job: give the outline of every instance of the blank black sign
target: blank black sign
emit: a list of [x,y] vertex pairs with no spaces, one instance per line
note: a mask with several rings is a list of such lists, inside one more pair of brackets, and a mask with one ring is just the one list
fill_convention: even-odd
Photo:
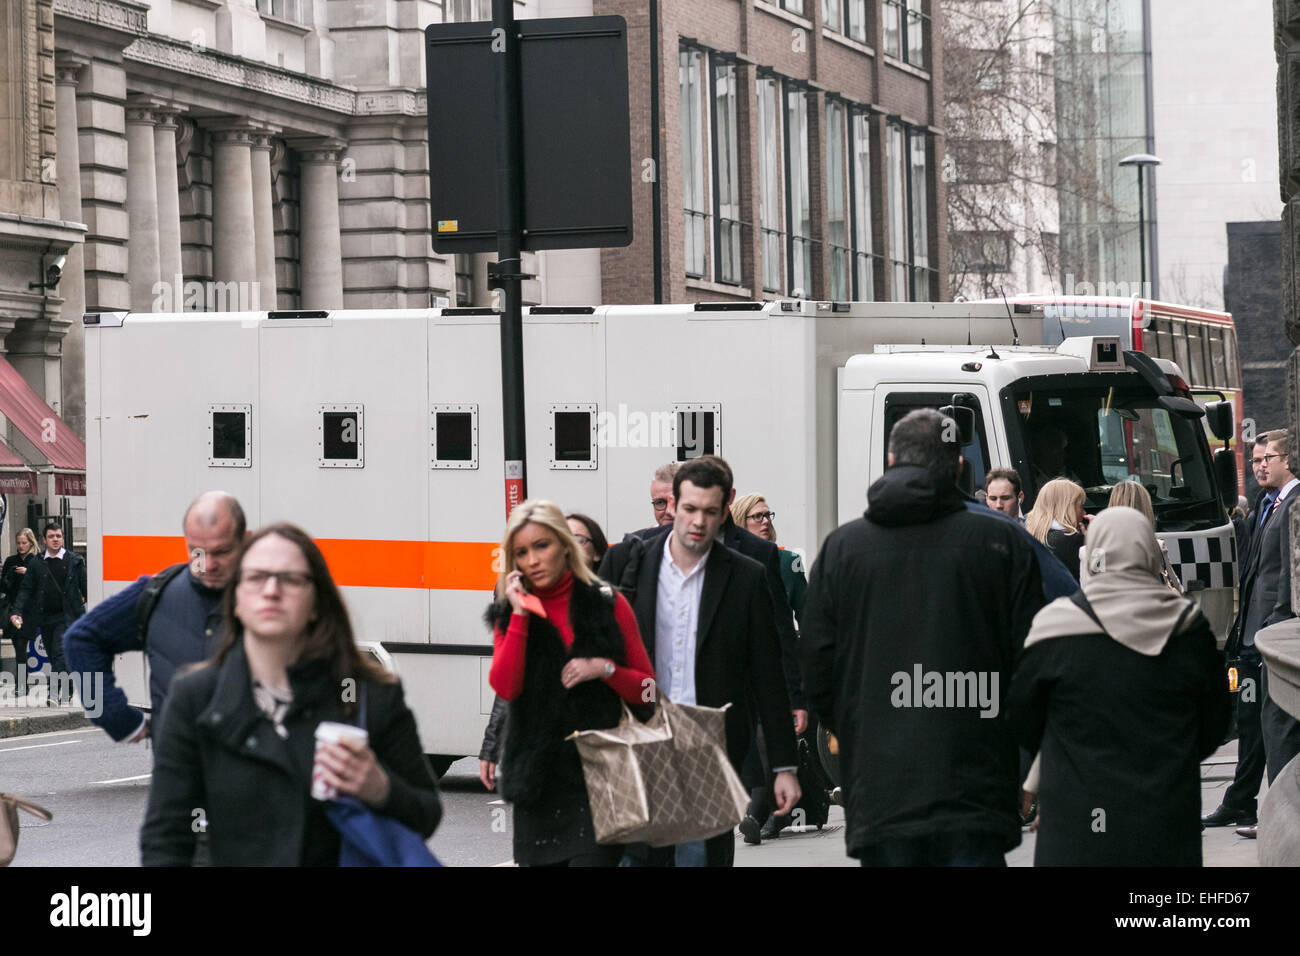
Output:
[[[626,23],[620,16],[520,20],[516,25],[520,33],[523,250],[623,246],[632,242],[631,184],[634,175],[630,155]],[[498,247],[495,63],[491,21],[469,23],[429,25],[426,29],[426,51],[432,233],[433,248],[441,254],[491,252]]]

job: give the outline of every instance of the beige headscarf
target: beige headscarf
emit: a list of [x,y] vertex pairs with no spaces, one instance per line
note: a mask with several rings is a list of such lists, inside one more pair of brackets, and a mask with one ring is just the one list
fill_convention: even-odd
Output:
[[[1187,629],[1196,618],[1195,604],[1174,592],[1162,582],[1163,556],[1149,521],[1138,509],[1117,506],[1104,509],[1088,528],[1083,560],[1090,573],[1081,590],[1111,638],[1145,656],[1159,656],[1171,636]],[[1024,646],[1055,637],[1098,633],[1097,623],[1068,598],[1059,598],[1038,612]]]

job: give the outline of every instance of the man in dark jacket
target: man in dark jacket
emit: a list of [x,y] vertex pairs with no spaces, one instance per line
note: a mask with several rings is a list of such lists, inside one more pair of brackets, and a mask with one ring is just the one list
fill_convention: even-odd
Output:
[[[187,550],[191,557],[188,567],[182,564],[143,578],[107,599],[73,625],[66,634],[68,662],[74,671],[87,676],[103,674],[103,713],[90,719],[118,742],[137,742],[149,736],[149,720],[140,709],[129,705],[113,674],[113,656],[130,651],[145,651],[149,665],[149,692],[153,716],[160,716],[173,675],[178,669],[211,656],[220,640],[222,627],[221,594],[246,531],[246,520],[239,502],[227,493],[216,491],[202,493],[185,512],[182,526]],[[142,635],[139,616],[143,599],[153,601]],[[152,596],[145,593],[155,581],[163,587]]]
[[1255,478],[1261,489],[1252,508],[1244,519],[1237,545],[1237,563],[1240,587],[1237,616],[1230,631],[1226,652],[1237,668],[1239,693],[1236,702],[1236,723],[1238,736],[1237,757],[1233,780],[1225,791],[1220,806],[1201,819],[1204,826],[1254,826],[1257,821],[1257,799],[1266,765],[1260,718],[1261,657],[1252,644],[1244,647],[1241,642],[1244,613],[1247,609],[1247,576],[1264,523],[1272,518],[1270,512],[1280,490],[1269,485],[1267,452],[1268,432],[1258,434],[1251,459]]
[[1020,842],[1018,751],[1004,705],[1014,662],[1035,613],[1044,605],[1042,585],[1033,549],[1015,523],[968,512],[956,483],[961,460],[952,420],[924,408],[901,418],[889,438],[889,470],[869,489],[867,514],[829,534],[811,571],[802,636],[805,683],[813,711],[838,738],[847,822],[846,851],[865,865],[1004,865],[1004,853]]
[[51,677],[60,679],[69,672],[64,653],[64,634],[69,624],[84,614],[87,591],[87,573],[84,559],[78,553],[64,549],[63,525],[53,521],[44,528],[45,554],[31,566],[31,573],[25,575],[10,622],[18,629],[22,629],[24,617],[37,619],[51,667]]
[[[770,589],[763,566],[718,540],[732,491],[730,471],[703,457],[684,464],[674,478],[675,520],[668,532],[630,542],[620,555],[630,560],[602,562],[601,577],[626,587],[649,658],[653,661],[658,688],[674,702],[719,707],[730,703],[725,719],[727,756],[738,771],[749,748],[754,727],[762,726],[769,762],[777,776],[774,786],[779,812],[786,813],[797,803],[801,792],[794,773],[797,757]],[[734,857],[734,838],[730,830],[698,846],[690,844],[677,848],[676,865],[730,866]],[[651,862],[664,862],[656,852]]]

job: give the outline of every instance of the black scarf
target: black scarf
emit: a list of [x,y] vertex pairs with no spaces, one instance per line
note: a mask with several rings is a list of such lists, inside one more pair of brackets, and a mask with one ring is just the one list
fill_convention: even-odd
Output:
[[[586,584],[574,578],[568,612],[575,640],[567,653],[559,632],[548,620],[532,614],[529,618],[523,689],[519,697],[510,703],[505,751],[501,769],[501,796],[516,804],[539,802],[545,794],[586,788],[576,745],[564,738],[576,730],[609,728],[618,725],[622,712],[619,696],[600,679],[586,681],[566,690],[561,683],[561,671],[569,658],[604,657],[619,665],[627,664],[622,633],[614,616],[614,594],[611,588]],[[489,625],[507,627],[512,610],[507,600],[490,604],[485,616]]]

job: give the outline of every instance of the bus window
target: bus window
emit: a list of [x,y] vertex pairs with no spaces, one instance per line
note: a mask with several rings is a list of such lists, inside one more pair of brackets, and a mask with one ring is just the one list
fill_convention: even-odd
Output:
[[1227,377],[1222,330],[1216,327],[1206,327],[1205,332],[1210,354],[1209,385],[1215,388],[1230,388]]
[[1166,318],[1155,318],[1152,322],[1153,335],[1152,339],[1154,357],[1173,360],[1173,350],[1170,326],[1170,320]]
[[1196,323],[1188,322],[1186,326],[1190,364],[1189,368],[1185,370],[1189,384],[1194,388],[1203,387],[1208,384],[1205,367],[1202,333],[1204,328]]
[[1177,323],[1171,325],[1171,332],[1174,348],[1174,361],[1187,380],[1191,379],[1192,373],[1190,367],[1185,325]]
[[1223,331],[1224,349],[1226,364],[1227,387],[1234,390],[1241,390],[1241,383],[1238,362],[1237,343],[1234,329],[1226,327]]

